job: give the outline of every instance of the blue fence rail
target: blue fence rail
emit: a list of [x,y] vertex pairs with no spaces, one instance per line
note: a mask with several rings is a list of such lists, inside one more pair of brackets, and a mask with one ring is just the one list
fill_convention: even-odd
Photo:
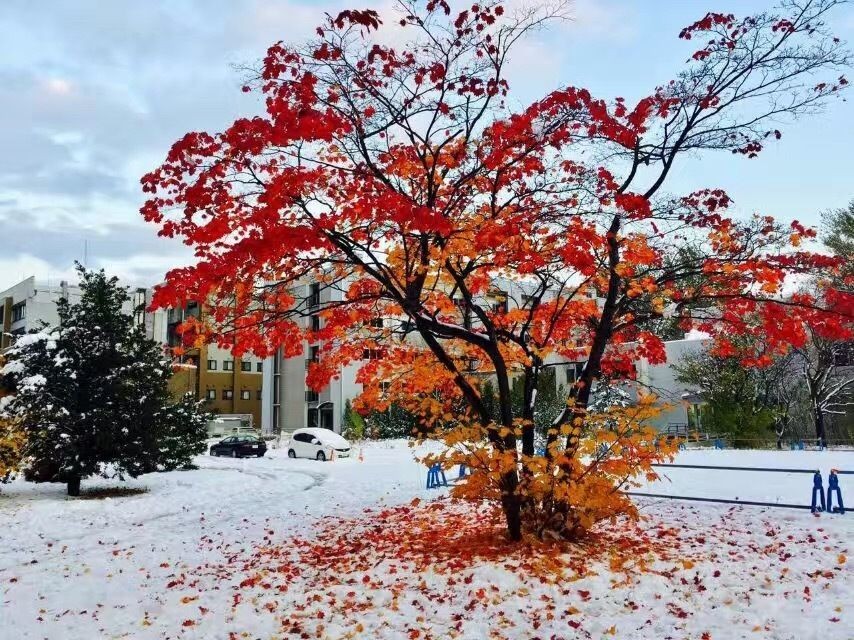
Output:
[[[820,471],[813,469],[805,469],[703,465],[660,463],[652,466],[662,468],[671,468],[770,473],[805,474],[813,475],[810,504],[799,504],[693,496],[634,491],[623,491],[626,495],[642,497],[714,503],[810,510],[814,513],[822,511],[844,514],[845,510],[839,479],[839,475],[854,475],[854,471],[832,469],[828,476],[828,485],[826,494],[823,485],[823,479]],[[833,501],[835,496],[837,504],[834,508]]]
[[[822,511],[844,514],[845,510],[841,488],[839,484],[839,475],[854,475],[854,471],[832,469],[828,476],[828,486],[825,494],[821,472],[814,469],[802,469],[767,467],[721,466],[712,465],[657,463],[651,466],[662,468],[697,469],[706,470],[748,472],[798,474],[812,475],[813,479],[810,504],[800,504],[693,496],[634,491],[623,491],[628,496],[712,503],[810,510],[815,513]],[[431,489],[449,486],[442,465],[435,462],[428,470],[426,489]],[[455,481],[463,480],[468,475],[465,465],[460,465],[459,474]],[[835,497],[837,507],[832,506]]]

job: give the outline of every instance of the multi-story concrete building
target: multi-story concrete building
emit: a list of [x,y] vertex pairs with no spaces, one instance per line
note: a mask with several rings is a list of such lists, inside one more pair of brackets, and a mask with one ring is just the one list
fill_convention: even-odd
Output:
[[[356,362],[342,369],[326,388],[319,392],[310,391],[305,384],[306,368],[310,362],[318,357],[320,343],[305,342],[300,356],[285,359],[280,353],[263,361],[263,396],[261,412],[262,430],[266,432],[289,432],[301,427],[316,426],[341,431],[345,404],[359,395],[363,388],[355,380],[362,362]],[[631,385],[633,396],[641,389],[657,394],[666,408],[654,421],[655,426],[662,429],[674,424],[687,425],[691,401],[685,401],[692,391],[676,381],[672,366],[683,354],[703,347],[703,339],[689,339],[666,342],[667,364],[651,365],[644,359],[637,363],[637,382]],[[343,287],[323,288],[317,283],[303,285],[305,290],[297,293],[297,298],[306,300],[308,314],[303,321],[306,327],[320,328],[322,323],[319,313],[325,304],[341,299]],[[496,281],[483,302],[490,307],[508,310],[526,305],[529,299],[524,286],[511,281]],[[577,380],[583,367],[584,362],[566,362],[554,356],[547,359],[546,364],[556,370],[555,383],[567,389]],[[463,321],[466,325],[476,324],[477,320],[464,312]],[[389,318],[381,321],[401,323],[401,319]]]
[[[259,426],[261,417],[262,361],[255,357],[234,358],[228,350],[212,345],[190,350],[176,362],[176,372],[169,385],[176,396],[190,392],[206,402],[207,408],[218,414],[237,414],[241,416],[251,416],[252,425]],[[0,293],[0,349],[6,349],[17,335],[21,335],[44,325],[50,327],[58,324],[57,303],[63,296],[73,303],[79,300],[81,293],[78,286],[64,281],[52,283],[30,277]],[[199,305],[191,304],[183,309],[149,310],[153,290],[149,288],[131,288],[129,300],[123,311],[133,316],[135,324],[144,327],[147,337],[168,346],[176,346],[181,343],[176,328],[187,316],[200,314]]]
[[[261,420],[262,430],[269,433],[290,432],[296,429],[310,426],[327,428],[340,433],[345,403],[361,394],[362,388],[355,380],[360,364],[354,363],[342,369],[337,379],[331,381],[324,390],[317,392],[308,389],[305,382],[306,370],[310,362],[318,358],[320,344],[305,342],[302,356],[285,359],[280,352],[265,360],[263,368],[263,394]],[[342,293],[339,288],[323,288],[317,283],[305,284],[304,296],[310,312],[304,321],[306,328],[320,329],[322,321],[319,313],[324,304],[341,299]]]
[[[6,349],[17,335],[21,335],[44,326],[55,326],[58,322],[57,301],[65,296],[72,304],[80,300],[80,287],[63,280],[55,283],[29,277],[0,293],[0,349]],[[146,334],[149,338],[163,342],[166,336],[166,316],[164,311],[146,311],[151,299],[152,290],[147,288],[131,288],[130,299],[123,310],[134,317],[135,323],[145,327]]]
[[[301,356],[285,359],[280,353],[263,361],[263,386],[265,393],[262,400],[261,425],[265,432],[288,432],[302,427],[317,426],[340,432],[346,402],[358,396],[363,388],[355,380],[362,362],[356,362],[342,369],[326,388],[319,392],[310,391],[305,383],[305,374],[308,363],[317,358],[320,345],[304,342]],[[688,413],[692,408],[692,390],[677,381],[673,365],[686,353],[702,349],[706,341],[700,337],[666,342],[667,363],[653,366],[645,360],[637,362],[637,381],[630,385],[631,395],[636,397],[639,390],[657,395],[665,408],[653,422],[661,430],[674,425],[688,425]],[[317,283],[303,285],[305,290],[297,293],[297,298],[306,300],[308,314],[304,321],[306,328],[320,329],[322,321],[319,313],[325,304],[341,299],[343,287],[323,288]],[[508,310],[526,305],[529,299],[524,286],[512,281],[496,281],[483,302],[490,307]],[[550,357],[545,364],[555,369],[555,383],[567,389],[579,378],[584,362],[566,362],[557,357]],[[462,321],[469,326],[478,321],[464,312]],[[383,322],[402,322],[398,319],[387,318]]]
[[[205,401],[208,409],[219,415],[251,416],[251,425],[257,428],[261,423],[263,360],[247,354],[241,358],[235,358],[229,350],[213,345],[205,345],[185,350],[176,363],[176,372],[171,383],[174,393],[193,393],[200,399]],[[166,327],[165,342],[171,347],[181,346],[181,339],[177,329],[188,317],[199,317],[205,309],[196,303],[190,303],[182,309],[169,309],[166,313]]]

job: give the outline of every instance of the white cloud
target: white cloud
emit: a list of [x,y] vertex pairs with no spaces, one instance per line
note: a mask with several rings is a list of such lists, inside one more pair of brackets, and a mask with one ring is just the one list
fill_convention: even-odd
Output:
[[73,268],[59,269],[41,258],[28,254],[20,254],[16,255],[0,257],[0,290],[4,290],[31,276],[35,276],[39,280],[43,280],[52,283],[57,283],[62,280],[77,280]]

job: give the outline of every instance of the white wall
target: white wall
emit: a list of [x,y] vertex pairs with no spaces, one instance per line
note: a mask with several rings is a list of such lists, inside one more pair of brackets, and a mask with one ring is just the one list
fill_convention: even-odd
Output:
[[662,403],[669,406],[657,418],[653,423],[659,428],[665,428],[670,424],[686,424],[688,420],[687,415],[687,407],[682,399],[683,394],[694,390],[687,385],[676,380],[676,372],[672,365],[678,364],[681,357],[687,353],[695,353],[704,349],[708,339],[702,338],[690,338],[682,340],[668,341],[664,343],[667,360],[665,364],[651,365],[647,360],[642,360],[637,363],[638,373],[637,380],[638,386],[648,392],[654,393]]

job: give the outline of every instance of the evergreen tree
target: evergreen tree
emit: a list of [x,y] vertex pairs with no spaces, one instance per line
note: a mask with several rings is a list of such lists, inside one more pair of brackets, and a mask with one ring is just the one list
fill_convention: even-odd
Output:
[[79,266],[81,299],[72,305],[65,297],[58,302],[59,326],[22,336],[9,352],[3,371],[11,380],[15,395],[4,403],[4,416],[17,421],[27,436],[23,454],[27,462],[23,475],[34,482],[67,482],[69,495],[79,495],[81,479],[93,475],[121,477],[188,466],[192,456],[204,449],[206,419],[187,398],[176,403],[170,397],[167,385],[172,372],[169,360],[161,346],[147,338],[123,309],[130,299],[126,290],[102,271],[89,273]]
[[353,409],[350,401],[348,398],[345,403],[343,419],[343,436],[352,440],[362,440],[365,435],[365,422],[361,415]]
[[[842,270],[842,276],[854,276],[854,199],[847,206],[847,208],[834,210],[826,212],[822,215],[823,227],[822,240],[834,255],[845,258]],[[843,284],[841,277],[839,284]]]
[[676,379],[698,389],[704,400],[701,415],[703,428],[717,434],[726,435],[734,439],[736,446],[749,446],[771,435],[777,414],[776,407],[769,403],[769,395],[765,390],[763,371],[757,368],[743,366],[739,357],[723,357],[706,352],[686,353],[674,367]]
[[366,423],[366,432],[372,437],[376,439],[405,438],[412,436],[420,427],[419,417],[393,402],[385,411],[373,411],[368,417]]

